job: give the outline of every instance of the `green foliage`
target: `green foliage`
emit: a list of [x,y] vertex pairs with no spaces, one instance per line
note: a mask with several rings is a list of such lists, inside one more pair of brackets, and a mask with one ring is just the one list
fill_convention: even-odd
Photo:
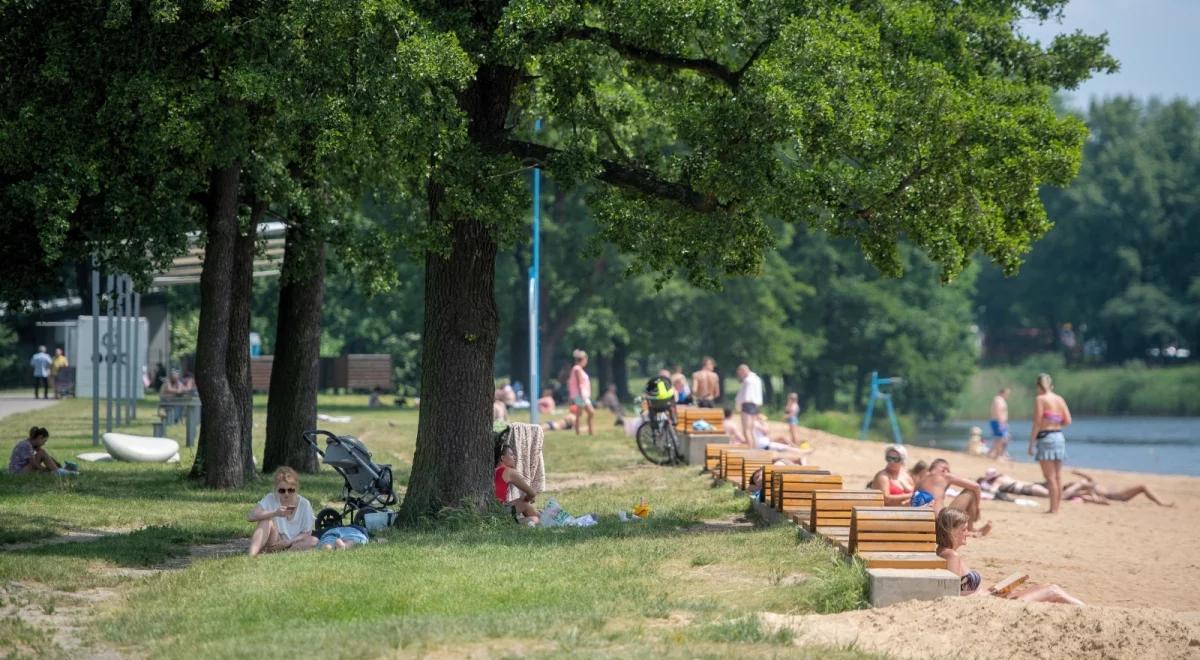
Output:
[[1167,103],[1118,98],[1093,103],[1084,115],[1091,132],[1078,179],[1067,190],[1046,190],[1043,196],[1056,228],[1032,251],[1018,276],[1007,281],[991,267],[985,267],[977,290],[982,322],[988,331],[998,335],[1024,327],[1043,328],[1053,333],[1062,323],[1073,323],[1079,343],[1090,339],[1102,351],[1102,360],[1114,364],[1147,357],[1147,349],[1180,344],[1196,350],[1200,345],[1200,222],[1200,105],[1180,100]]
[[1139,362],[1132,361],[1119,366],[1066,369],[1061,354],[1043,354],[1031,357],[1018,366],[985,368],[972,378],[955,406],[955,417],[965,419],[980,418],[987,415],[991,400],[1000,387],[1007,386],[1013,390],[1009,399],[1010,413],[1015,418],[1027,418],[1032,414],[1035,377],[1044,371],[1053,375],[1056,390],[1066,398],[1074,415],[1200,416],[1200,403],[1193,394],[1200,385],[1200,366],[1191,365],[1166,368],[1149,368]]

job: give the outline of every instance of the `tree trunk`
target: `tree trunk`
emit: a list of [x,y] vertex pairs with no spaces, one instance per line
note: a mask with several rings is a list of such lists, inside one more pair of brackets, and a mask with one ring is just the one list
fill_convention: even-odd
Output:
[[763,374],[761,377],[763,385],[763,396],[764,404],[770,406],[775,406],[777,402],[776,399],[776,394],[772,376],[768,374]]
[[628,361],[628,347],[622,342],[614,342],[614,349],[612,362],[613,372],[613,379],[617,386],[617,390],[618,398],[624,402],[629,402],[633,398],[629,390]]
[[316,427],[317,397],[320,364],[321,314],[323,304],[325,267],[325,244],[323,239],[300,225],[292,225],[287,231],[282,281],[280,286],[274,357],[270,383],[263,471],[270,472],[285,465],[302,472],[315,473],[318,469],[317,455],[301,434]]
[[238,232],[234,247],[235,254],[231,279],[232,287],[229,291],[229,341],[225,360],[227,377],[239,417],[240,433],[239,451],[241,467],[245,480],[253,480],[256,475],[253,450],[253,392],[250,373],[249,346],[254,260],[257,235],[257,226],[264,216],[266,208],[265,202],[254,202],[249,227]]
[[[230,356],[232,322],[242,318],[241,304],[247,305],[245,317],[248,322],[248,290],[238,293],[234,290],[243,284],[242,269],[252,266],[253,237],[241,237],[238,224],[238,191],[241,166],[235,162],[211,173],[208,197],[205,256],[201,279],[201,309],[198,332],[195,375],[202,405],[200,437],[192,475],[204,478],[204,485],[215,488],[236,488],[244,485],[247,474],[245,468],[248,423],[244,423],[245,409],[245,392],[234,392],[241,383],[241,373],[230,379],[230,366],[237,370],[239,362],[236,356]],[[246,260],[247,241],[249,245],[249,264],[239,266],[238,261]],[[248,371],[244,377],[248,386]]]
[[527,398],[534,402],[540,394],[531,391],[532,384],[530,378],[529,323],[528,306],[529,302],[528,271],[529,267],[524,247],[519,245],[513,248],[512,254],[518,273],[515,296],[511,298],[517,307],[512,311],[512,324],[509,338],[510,372],[511,380],[523,384],[527,392]]
[[[498,330],[498,316],[494,298],[495,242],[484,223],[474,220],[457,220],[450,227],[451,250],[447,258],[433,252],[426,254],[426,267],[420,415],[415,456],[401,514],[408,521],[433,514],[447,506],[482,506],[495,496],[489,493],[493,453],[491,433],[491,401],[494,395],[492,373]],[[441,191],[431,184],[431,211],[436,209]]]

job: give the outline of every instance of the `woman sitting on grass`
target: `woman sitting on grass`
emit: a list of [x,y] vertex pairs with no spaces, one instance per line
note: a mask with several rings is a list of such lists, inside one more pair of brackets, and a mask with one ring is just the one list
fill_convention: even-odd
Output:
[[[969,518],[962,510],[951,508],[944,508],[938,513],[936,525],[937,554],[947,561],[947,569],[960,577],[960,594],[966,596],[992,592],[982,590],[982,579],[979,573],[969,568],[957,551],[967,543]],[[1056,584],[1029,587],[1012,593],[1000,596],[1021,601],[1059,603],[1081,606],[1085,605],[1082,601],[1070,595]]]
[[[538,513],[533,505],[536,494],[534,490],[519,472],[515,469],[516,455],[514,447],[508,444],[504,444],[499,449],[499,454],[496,460],[497,465],[494,471],[494,482],[495,494],[499,502],[509,508],[517,520],[531,526],[536,525],[539,521]],[[508,500],[508,492],[510,483],[525,494],[515,500]]]
[[257,525],[252,535],[249,551],[251,557],[263,552],[277,552],[289,550],[307,550],[316,547],[318,539],[312,535],[315,524],[315,517],[310,502],[299,494],[299,474],[287,466],[278,468],[274,475],[274,490],[260,500],[246,519]]

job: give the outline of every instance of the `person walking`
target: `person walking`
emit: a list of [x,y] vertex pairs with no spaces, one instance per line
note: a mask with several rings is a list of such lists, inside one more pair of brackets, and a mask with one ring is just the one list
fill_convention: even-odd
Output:
[[61,395],[58,380],[59,375],[62,369],[69,367],[69,363],[62,348],[58,347],[51,364],[50,374],[50,387],[55,393],[55,398],[60,399]]
[[718,379],[715,369],[716,364],[714,359],[707,356],[703,358],[701,368],[692,374],[692,395],[697,405],[703,408],[713,408],[719,395]]
[[576,349],[573,353],[575,363],[568,378],[568,392],[573,405],[577,406],[576,417],[577,422],[575,425],[576,435],[581,434],[582,420],[585,410],[587,417],[588,435],[594,435],[593,424],[594,407],[591,398],[590,376],[585,372],[588,361],[587,353],[581,349]]
[[741,424],[744,438],[754,438],[752,434],[754,422],[763,404],[763,386],[761,378],[751,370],[745,363],[738,365],[736,373],[741,383],[735,402],[741,414]]
[[43,398],[49,398],[49,378],[51,373],[52,361],[51,357],[47,354],[45,346],[38,346],[38,352],[33,355],[30,361],[30,364],[33,370],[35,399],[38,399],[38,390],[39,386],[42,388]]
[[1036,459],[1041,467],[1050,494],[1050,508],[1048,512],[1053,514],[1058,512],[1062,497],[1061,465],[1067,459],[1066,442],[1063,429],[1072,423],[1071,413],[1064,398],[1053,392],[1052,378],[1047,374],[1042,372],[1036,379],[1037,394],[1035,398],[1035,407],[1030,438],[1027,452]]
[[989,457],[995,459],[1007,458],[1007,445],[1009,441],[1009,430],[1008,425],[1009,417],[1007,399],[1011,390],[1007,387],[1002,387],[992,401],[990,423],[992,434],[992,445],[987,453]]

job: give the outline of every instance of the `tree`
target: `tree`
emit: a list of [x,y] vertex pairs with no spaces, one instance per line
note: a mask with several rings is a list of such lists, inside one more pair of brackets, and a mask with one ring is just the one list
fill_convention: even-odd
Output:
[[1067,190],[1047,190],[1042,194],[1057,225],[1033,251],[1017,277],[1007,279],[990,267],[982,269],[978,299],[984,327],[995,336],[1027,326],[1045,329],[1052,338],[1065,322],[1086,330],[1086,336],[1107,349],[1103,358],[1114,363],[1144,357],[1147,349],[1185,342],[1195,348],[1200,340],[1185,320],[1189,289],[1200,270],[1200,199],[1196,192],[1200,177],[1200,105],[1179,101],[1168,103],[1116,98],[1091,104],[1085,118],[1093,134],[1084,147],[1083,164],[1078,178]]
[[[636,268],[679,272],[692,282],[713,284],[720,275],[755,273],[772,237],[768,216],[802,223],[856,240],[872,264],[892,275],[901,269],[901,237],[927,251],[947,279],[960,272],[979,249],[1010,271],[1049,225],[1036,192],[1041,183],[1065,184],[1075,172],[1084,131],[1076,119],[1056,117],[1049,100],[1053,88],[1074,86],[1092,71],[1116,66],[1104,52],[1105,37],[1059,36],[1047,49],[1022,37],[1014,27],[1028,12],[1044,20],[1065,3],[1014,0],[983,5],[927,2],[805,3],[713,0],[691,3],[451,2],[420,6],[430,24],[453,33],[472,59],[476,75],[456,98],[449,127],[464,139],[430,160],[426,181],[429,230],[443,241],[426,259],[422,405],[414,468],[402,511],[410,520],[449,505],[485,503],[491,450],[488,411],[498,318],[492,293],[498,244],[510,236],[524,207],[521,184],[508,173],[536,161],[564,188],[588,182],[601,236],[635,257]],[[533,115],[546,115],[565,128],[554,141],[535,139],[529,127]]]
[[5,206],[21,217],[36,217],[37,259],[53,263],[69,246],[83,254],[98,253],[102,262],[145,280],[184,248],[189,229],[203,227],[206,243],[197,352],[197,376],[204,416],[194,473],[213,487],[236,487],[253,474],[247,341],[255,227],[272,206],[294,219],[323,218],[356,200],[362,185],[386,185],[399,195],[408,172],[380,165],[398,156],[426,155],[443,143],[436,126],[408,121],[412,115],[438,112],[469,72],[459,49],[448,38],[424,24],[401,2],[313,3],[180,1],[92,5],[10,2],[0,5],[5,24],[0,64],[21,74],[4,79],[4,153],[19,152],[4,162]]

